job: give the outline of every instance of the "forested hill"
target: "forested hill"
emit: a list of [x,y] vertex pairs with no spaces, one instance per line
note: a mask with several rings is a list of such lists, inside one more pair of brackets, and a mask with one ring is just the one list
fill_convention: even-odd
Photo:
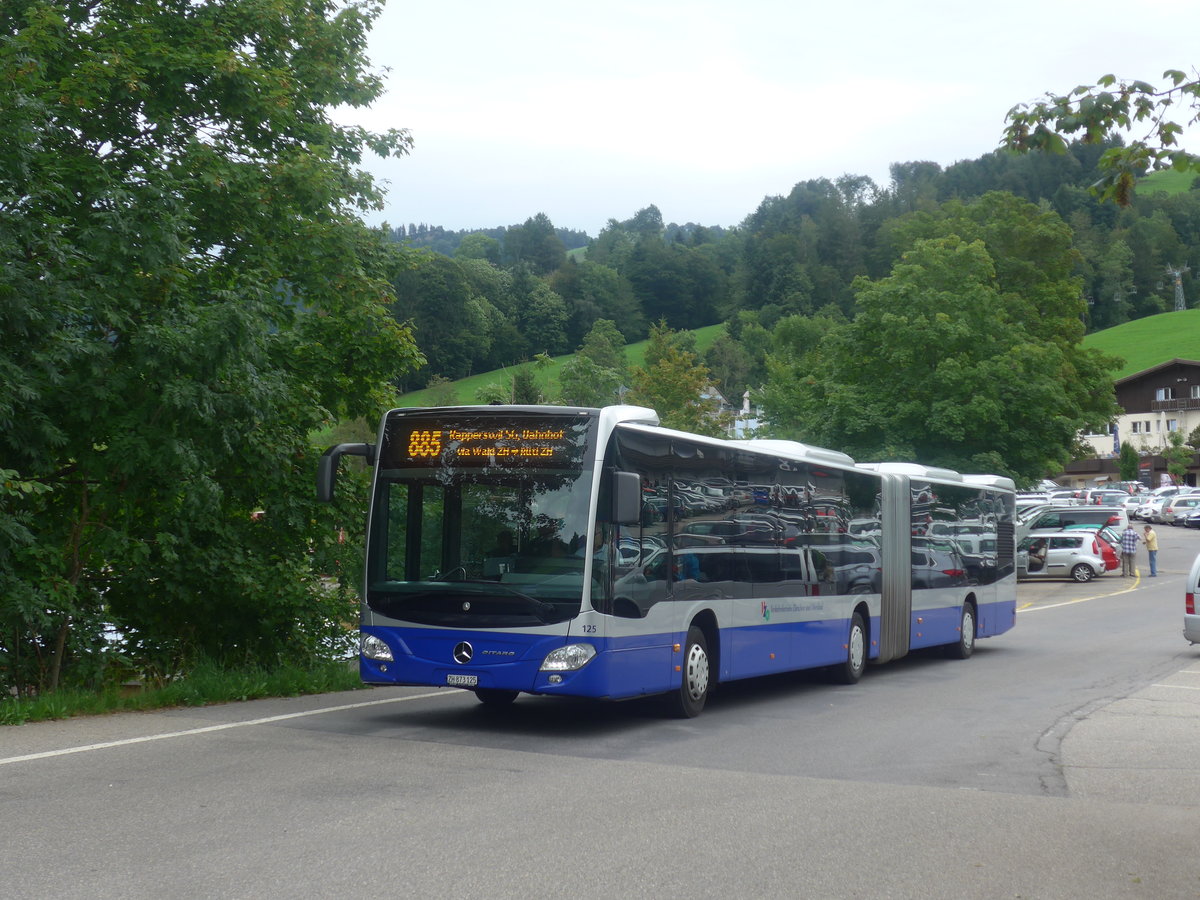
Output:
[[[502,245],[508,229],[503,226],[449,231],[441,226],[411,223],[390,228],[390,235],[393,240],[404,243],[414,248],[423,248],[449,256],[453,256],[464,239],[473,235],[480,235],[495,240]],[[586,232],[565,228],[557,227],[553,230],[567,251],[585,248],[591,239]]]
[[769,335],[784,318],[847,320],[856,316],[855,278],[884,279],[914,242],[938,232],[937,221],[956,217],[990,191],[1036,204],[1043,222],[1060,221],[1069,227],[1077,257],[1074,275],[1082,281],[1087,330],[1095,331],[1175,308],[1172,289],[1163,272],[1172,265],[1183,269],[1184,295],[1194,298],[1193,277],[1200,269],[1200,193],[1189,183],[1169,185],[1174,193],[1158,190],[1158,176],[1147,181],[1128,208],[1098,201],[1087,189],[1097,178],[1096,162],[1106,146],[1074,144],[1063,155],[992,153],[945,167],[922,161],[893,164],[887,186],[853,175],[799,182],[787,194],[767,197],[735,227],[665,224],[658,209],[650,205],[624,220],[613,219],[580,250],[585,235],[560,229],[540,212],[519,225],[454,234],[431,226],[409,226],[392,232],[399,258],[394,270],[395,317],[410,323],[428,364],[397,378],[401,391],[419,390],[437,379],[458,380],[471,374],[510,367],[542,353],[554,357],[575,352],[597,319],[612,320],[628,344],[645,339],[652,322],[683,330],[727,322],[729,335],[705,360],[723,391],[736,395],[765,376],[759,329]]

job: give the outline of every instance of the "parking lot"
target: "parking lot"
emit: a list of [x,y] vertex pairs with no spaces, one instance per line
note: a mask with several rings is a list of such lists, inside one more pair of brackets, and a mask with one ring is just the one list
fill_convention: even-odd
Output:
[[[1196,555],[1200,553],[1200,529],[1169,525],[1153,525],[1159,541],[1158,578],[1153,581],[1149,580],[1148,555],[1143,543],[1139,544],[1137,556],[1137,574],[1133,577],[1122,576],[1120,567],[1087,583],[1076,583],[1068,579],[1023,579],[1018,583],[1018,607],[1078,602],[1093,598],[1133,592],[1146,589],[1153,585],[1156,595],[1173,591],[1178,600],[1180,619],[1182,624],[1184,580]],[[1133,524],[1140,537],[1146,523],[1134,520]]]

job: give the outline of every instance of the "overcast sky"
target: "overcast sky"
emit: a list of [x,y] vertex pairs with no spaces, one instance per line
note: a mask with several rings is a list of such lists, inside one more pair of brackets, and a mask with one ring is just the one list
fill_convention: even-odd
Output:
[[369,55],[376,69],[388,68],[388,92],[369,110],[350,111],[338,118],[375,128],[407,127],[415,140],[411,156],[366,164],[387,185],[387,209],[369,222],[437,224],[451,230],[513,225],[544,211],[556,225],[597,234],[609,219],[624,219],[654,203],[668,222],[736,226],[767,196],[785,194],[800,180],[867,174],[884,187],[893,161],[931,160],[944,166],[987,153],[998,145],[1008,108],[1112,74],[1159,83],[1165,68],[1193,69],[1199,0],[1158,0],[1153,6],[1112,0],[1011,0],[1005,3],[754,0],[621,0],[584,4],[528,0],[415,3],[390,0],[372,34]]

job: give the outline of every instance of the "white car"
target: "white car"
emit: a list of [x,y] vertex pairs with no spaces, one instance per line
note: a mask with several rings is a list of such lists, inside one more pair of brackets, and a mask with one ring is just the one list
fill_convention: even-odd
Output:
[[1137,508],[1141,506],[1148,498],[1144,495],[1132,494],[1120,504],[1124,507],[1129,518],[1136,518],[1135,512]]
[[1163,505],[1170,499],[1170,496],[1151,496],[1141,505],[1136,508],[1136,517],[1144,521],[1158,521],[1158,517],[1161,513]]

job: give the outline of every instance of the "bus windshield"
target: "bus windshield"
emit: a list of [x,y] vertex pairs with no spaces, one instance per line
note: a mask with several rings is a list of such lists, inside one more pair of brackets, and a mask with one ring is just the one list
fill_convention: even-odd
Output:
[[594,453],[590,450],[595,419],[585,414],[507,413],[501,418],[477,411],[466,414],[451,409],[408,414],[398,410],[388,418],[381,450],[367,561],[367,603],[371,610],[390,619],[424,624],[473,628],[527,627],[563,622],[579,614],[583,593]]

